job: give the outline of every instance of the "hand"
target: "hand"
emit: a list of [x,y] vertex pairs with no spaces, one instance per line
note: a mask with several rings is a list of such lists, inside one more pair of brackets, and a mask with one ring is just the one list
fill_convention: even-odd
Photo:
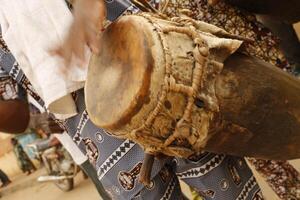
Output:
[[100,43],[99,38],[99,34],[103,29],[103,23],[105,19],[106,15],[106,8],[103,0],[76,0],[74,7],[74,19],[73,23],[70,28],[69,32],[63,44],[53,51],[51,52],[63,58],[65,62],[65,66],[68,66],[70,63],[73,55],[78,58],[82,61],[84,61],[85,57],[84,49],[87,44],[93,53],[98,53]]

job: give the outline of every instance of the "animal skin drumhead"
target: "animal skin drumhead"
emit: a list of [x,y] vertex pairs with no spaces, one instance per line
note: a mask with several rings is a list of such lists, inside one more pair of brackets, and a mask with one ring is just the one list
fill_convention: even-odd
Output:
[[142,31],[142,27],[134,25],[124,20],[115,25],[113,23],[104,33],[101,43],[102,51],[97,55],[93,55],[90,62],[88,76],[85,89],[87,109],[90,117],[96,125],[105,128],[115,128],[123,124],[127,123],[131,116],[138,111],[139,106],[146,96],[148,91],[153,60],[150,49],[145,47],[149,46],[149,41],[146,34]]

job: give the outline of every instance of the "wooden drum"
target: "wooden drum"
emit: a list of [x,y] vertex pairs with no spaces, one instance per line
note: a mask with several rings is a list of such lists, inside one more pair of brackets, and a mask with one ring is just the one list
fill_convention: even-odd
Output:
[[[114,23],[104,32],[101,44],[102,50],[99,55],[95,55],[91,58],[86,86],[86,98],[87,110],[91,119],[96,125],[109,131],[116,137],[130,139],[141,145],[147,153],[156,155],[160,153],[171,156],[188,157],[196,152],[207,150],[220,153],[226,153],[243,156],[253,156],[265,158],[292,158],[299,157],[300,132],[288,133],[284,135],[293,137],[294,143],[289,139],[272,142],[263,141],[263,136],[273,141],[282,134],[280,128],[293,124],[297,130],[300,130],[298,118],[288,125],[284,121],[287,115],[294,115],[300,117],[300,106],[294,104],[300,99],[298,81],[278,70],[271,69],[269,65],[255,59],[240,55],[233,56],[228,67],[223,65],[225,59],[236,51],[241,46],[241,41],[217,36],[228,34],[221,29],[205,23],[193,20],[185,16],[169,19],[155,15],[143,13],[139,15],[124,16]],[[272,114],[274,107],[283,124],[271,127],[270,123],[275,119]],[[268,113],[267,117],[262,119],[254,112]],[[281,92],[286,85],[292,86],[291,92]],[[293,112],[288,114],[284,108],[288,103]],[[270,73],[275,74],[263,78],[263,74]],[[281,94],[288,102],[277,98]],[[251,74],[247,76],[243,70],[248,70]],[[255,81],[256,76],[264,80]],[[245,123],[252,120],[256,121],[252,123]],[[247,113],[247,107],[252,111]],[[271,80],[276,83],[268,84]],[[259,85],[266,84],[265,88]]]

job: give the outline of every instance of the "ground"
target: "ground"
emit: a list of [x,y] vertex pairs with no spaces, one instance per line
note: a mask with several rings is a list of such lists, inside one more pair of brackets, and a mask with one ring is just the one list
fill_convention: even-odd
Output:
[[47,183],[35,184],[34,186],[11,193],[2,197],[1,200],[82,200],[86,199],[91,200],[99,200],[100,198],[97,192],[92,183],[89,179],[84,181],[80,175],[76,178],[75,182],[75,186],[73,191],[68,192],[64,192],[58,189],[55,185],[51,183]]

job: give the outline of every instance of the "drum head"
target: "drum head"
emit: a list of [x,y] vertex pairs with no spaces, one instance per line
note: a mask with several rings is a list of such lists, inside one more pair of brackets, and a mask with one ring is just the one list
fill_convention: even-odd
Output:
[[151,37],[148,37],[143,22],[142,24],[130,19],[130,17],[122,17],[122,19],[112,24],[103,34],[101,45],[102,50],[99,55],[93,55],[90,62],[85,90],[85,94],[87,110],[92,121],[99,127],[113,129],[128,123],[133,115],[137,113],[145,101],[144,100],[148,95],[151,74],[153,66],[153,61],[150,44],[151,42]]

